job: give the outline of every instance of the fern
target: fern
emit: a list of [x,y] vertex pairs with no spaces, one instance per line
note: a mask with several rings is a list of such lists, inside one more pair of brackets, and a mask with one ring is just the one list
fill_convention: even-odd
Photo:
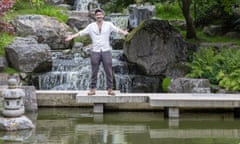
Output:
[[187,65],[191,67],[191,70],[189,74],[187,74],[187,77],[200,78],[207,78],[213,84],[217,84],[221,87],[227,90],[232,91],[240,91],[240,62],[239,64],[240,58],[240,49],[223,49],[218,53],[217,53],[211,48],[204,48],[199,51],[199,52],[194,54],[193,61]]
[[188,76],[186,77],[199,78],[207,78],[209,79],[211,83],[217,83],[216,76],[218,72],[218,68],[219,66],[216,62],[223,58],[219,55],[216,55],[213,49],[214,48],[202,48],[199,52],[194,54],[193,60],[192,62],[187,64],[187,65],[191,67],[191,72],[185,76]]

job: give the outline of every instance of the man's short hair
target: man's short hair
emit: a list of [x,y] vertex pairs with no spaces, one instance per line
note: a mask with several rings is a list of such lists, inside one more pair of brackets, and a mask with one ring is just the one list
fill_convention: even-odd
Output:
[[98,8],[99,9],[96,9],[94,13],[97,14],[95,13],[101,12],[102,14],[106,14],[105,13],[102,9]]

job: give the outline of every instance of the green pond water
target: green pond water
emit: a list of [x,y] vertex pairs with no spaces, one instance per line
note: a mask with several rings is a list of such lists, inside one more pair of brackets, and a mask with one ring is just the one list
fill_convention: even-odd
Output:
[[92,114],[91,109],[75,108],[40,108],[36,114],[28,113],[27,116],[32,120],[36,127],[36,129],[13,132],[0,132],[0,144],[240,144],[240,120],[233,118],[233,114],[230,112],[204,112],[195,111],[190,113],[188,112],[181,113],[181,119],[164,119],[163,112],[108,112],[104,114]]

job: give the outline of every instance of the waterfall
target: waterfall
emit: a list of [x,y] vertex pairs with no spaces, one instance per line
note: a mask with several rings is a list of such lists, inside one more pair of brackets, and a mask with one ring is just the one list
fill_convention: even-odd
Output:
[[[53,64],[51,72],[45,73],[38,76],[39,89],[44,90],[85,90],[89,89],[91,77],[91,68],[90,59],[81,57],[81,54],[76,52],[76,53],[65,54],[60,51],[52,52],[52,58]],[[114,85],[115,89],[119,90],[123,92],[129,92],[131,88],[132,83],[131,82],[131,78],[128,74],[128,69],[127,62],[120,60],[123,54],[123,50],[112,50],[113,61],[113,73]],[[127,16],[119,15],[113,14],[115,15],[110,15],[108,20],[112,21],[114,24],[122,29],[127,29],[127,24],[128,18]],[[102,64],[99,70],[98,77],[97,88],[102,90],[106,88],[106,79]],[[78,8],[82,10],[87,6],[82,3],[87,3],[92,0],[77,0],[82,5]],[[117,39],[123,39],[123,37],[119,35],[113,35],[110,40]]]
[[[46,90],[85,90],[89,89],[90,82],[91,78],[91,70],[90,59],[88,58],[83,58],[79,55],[74,54],[76,55],[71,54],[67,56],[65,55],[61,52],[52,52],[53,58],[53,64],[52,71],[50,72],[39,75],[38,80],[39,78],[39,89]],[[113,50],[113,56],[114,84],[115,88],[124,92],[128,92],[131,85],[131,81],[129,76],[126,74],[120,74],[126,72],[126,63],[119,61],[118,59],[122,53],[118,50]],[[101,90],[106,88],[106,79],[105,74],[103,68],[101,64],[98,75],[97,89],[101,89]]]
[[96,0],[75,0],[74,5],[76,11],[84,12],[88,12],[88,7],[89,3],[96,3]]
[[[110,17],[109,18],[112,23],[120,28],[124,30],[126,30],[128,26],[128,17],[127,15],[117,14],[112,14],[108,16]],[[124,36],[120,34],[114,33],[112,35],[113,40],[114,39],[124,39]]]

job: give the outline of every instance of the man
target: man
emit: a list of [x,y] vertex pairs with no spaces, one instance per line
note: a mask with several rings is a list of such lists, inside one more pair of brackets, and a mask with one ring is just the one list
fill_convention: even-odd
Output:
[[113,84],[112,75],[112,55],[111,51],[112,49],[110,45],[110,40],[109,42],[111,32],[115,32],[120,33],[124,35],[128,35],[128,32],[114,26],[111,22],[107,22],[103,20],[104,16],[104,11],[101,9],[97,9],[96,8],[95,13],[96,22],[94,22],[90,24],[84,29],[75,34],[67,36],[66,41],[68,41],[78,36],[89,35],[91,35],[90,36],[92,40],[92,47],[90,59],[91,59],[92,72],[90,88],[88,95],[95,95],[96,93],[97,76],[98,74],[100,63],[102,62],[105,73],[106,74],[107,84],[108,95],[115,95],[115,94],[112,89]]

